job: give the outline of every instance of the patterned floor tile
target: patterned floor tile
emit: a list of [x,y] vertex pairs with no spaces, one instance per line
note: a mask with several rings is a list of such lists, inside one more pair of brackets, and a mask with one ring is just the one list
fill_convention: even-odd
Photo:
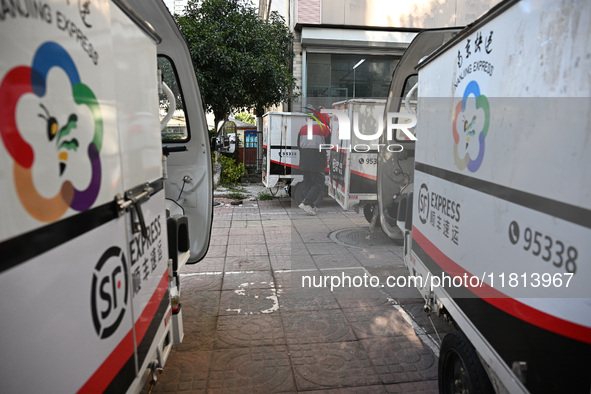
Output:
[[318,276],[320,275],[320,271],[315,268],[315,265],[311,265],[311,268],[298,270],[284,269],[275,269],[274,267],[273,273],[275,280],[276,285],[284,289],[289,288],[303,288],[302,279],[307,277]]
[[270,270],[265,271],[225,271],[223,279],[223,290],[234,290],[260,288],[265,289],[274,287],[274,279]]
[[252,227],[232,227],[229,231],[229,235],[231,240],[235,237],[254,235],[261,237],[264,235],[263,228],[261,227],[254,227],[250,226]]
[[315,390],[306,391],[305,394],[386,394],[387,392],[383,385],[372,385],[370,386],[365,386],[351,387],[331,389]]
[[439,393],[438,382],[437,380],[427,380],[425,381],[415,382],[395,384],[391,385],[385,385],[384,387],[387,393],[420,394],[435,394]]
[[338,309],[339,305],[337,301],[328,289],[320,288],[283,287],[285,288],[281,288],[281,297],[279,297],[280,308],[282,312],[304,311],[315,310]]
[[296,312],[282,312],[283,321],[286,340],[288,344],[327,343],[334,342],[341,342],[352,341],[356,339],[343,313],[337,309],[331,310],[304,311]]
[[392,299],[388,297],[388,295],[381,291],[381,288],[365,287],[357,287],[355,286],[349,287],[344,286],[334,289],[333,293],[339,304],[343,308],[352,308],[375,307],[392,305]]
[[362,344],[381,379],[382,383],[386,384],[412,382],[427,380],[432,380],[437,378],[438,359],[428,347],[424,345],[417,336],[412,335],[407,337],[403,336],[377,338],[360,340]]
[[206,255],[206,257],[225,257],[226,253],[227,245],[210,245]]
[[[232,235],[232,230],[230,233],[229,240],[228,238],[229,245],[264,245],[266,241],[265,242],[265,237],[261,229],[258,233],[251,233],[240,235]],[[243,229],[248,231],[250,229]]]
[[275,314],[267,314],[265,315],[248,315],[226,316],[220,316],[217,321],[216,338],[214,348],[219,349],[242,347],[271,346],[276,345],[282,345],[286,344],[281,315]]
[[235,290],[228,290],[222,291],[220,300],[219,313],[220,316],[227,315],[257,315],[277,312],[279,309],[279,300],[282,295],[282,289],[268,288],[263,289],[257,288],[247,287]]
[[312,256],[314,261],[319,269],[335,268],[356,267],[361,268],[361,265],[357,259],[353,255],[345,253],[336,253],[338,254],[315,255]]
[[304,254],[274,254],[272,253],[269,255],[271,266],[274,271],[279,270],[297,270],[316,269],[317,267],[313,259],[310,255]]
[[323,242],[319,242],[317,243],[306,243],[306,247],[311,255],[328,255],[333,254],[346,255],[354,258],[347,248],[333,243]]
[[246,243],[240,244],[231,242],[227,247],[226,256],[231,257],[237,257],[248,258],[255,255],[268,255],[268,251],[265,244],[250,244]]
[[380,383],[379,378],[364,350],[358,342],[343,342],[316,344],[288,345],[295,374],[296,383],[298,390],[304,390],[330,388],[363,386],[368,385],[375,385]]
[[321,229],[315,227],[313,231],[300,231],[300,236],[304,243],[330,242],[330,243],[334,242],[328,237],[329,232],[330,232],[328,228],[324,226],[321,226],[325,228]]
[[263,347],[240,348],[217,350],[213,351],[208,384],[209,392],[231,393],[255,393],[292,392],[296,390],[291,366],[286,346],[261,346]]
[[191,291],[196,292],[203,291],[220,290],[222,285],[222,276],[221,272],[203,272],[199,273],[191,273],[181,274],[181,293],[183,292],[184,288],[191,289]]
[[219,292],[208,292],[200,292],[200,294],[187,298],[185,293],[181,295],[181,305],[184,336],[183,343],[176,348],[181,352],[192,352],[198,350],[212,350],[215,338],[215,334],[217,322],[217,311],[219,307]]
[[357,338],[369,338],[395,336],[414,335],[414,330],[411,324],[405,318],[400,311],[391,306],[385,306],[385,307],[342,309]]
[[348,286],[341,284],[331,291],[331,277],[375,275],[383,282],[387,277],[408,274],[400,257],[401,247],[352,248],[334,244],[327,235],[336,229],[368,225],[361,213],[345,212],[333,201],[327,198],[314,217],[308,216],[286,199],[263,201],[245,201],[242,206],[215,207],[210,250],[199,264],[185,266],[181,274],[181,298],[184,335],[184,343],[174,348],[154,392],[197,393],[228,393],[322,392],[348,394],[398,392],[437,392],[437,359],[421,340],[407,320],[412,316],[430,333],[430,323],[421,312],[422,300],[414,288],[377,288],[355,282]]
[[234,228],[262,228],[262,225],[260,221],[252,220],[251,221],[247,220],[242,220],[236,219],[236,216],[233,216],[234,218],[231,223],[231,229]]
[[271,269],[269,257],[264,255],[254,255],[246,257],[241,257],[231,256],[226,258],[225,267],[225,272],[242,271],[252,271],[269,270]]

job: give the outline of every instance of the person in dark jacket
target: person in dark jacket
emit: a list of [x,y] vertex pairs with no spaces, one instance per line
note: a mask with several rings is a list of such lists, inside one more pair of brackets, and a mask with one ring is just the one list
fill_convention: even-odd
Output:
[[304,126],[300,129],[298,137],[298,146],[300,149],[300,163],[299,167],[303,174],[304,200],[297,206],[310,215],[316,215],[316,208],[315,203],[324,192],[325,182],[325,172],[327,156],[326,151],[320,149],[321,144],[326,144],[330,142],[329,139],[330,131],[328,127],[329,121],[328,114],[321,114],[322,118],[320,122],[312,124],[312,136],[308,139],[308,127]]

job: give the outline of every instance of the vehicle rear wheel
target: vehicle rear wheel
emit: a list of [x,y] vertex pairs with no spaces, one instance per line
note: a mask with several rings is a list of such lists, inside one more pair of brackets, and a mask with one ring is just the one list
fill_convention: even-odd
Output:
[[[364,205],[364,209],[363,210],[364,216],[370,224],[373,217],[374,211],[379,209],[377,204],[374,204],[368,203]],[[377,226],[381,225],[380,224],[380,220],[379,213],[375,224]]]
[[479,359],[475,349],[466,337],[460,332],[449,333],[445,336],[441,347],[438,367],[439,385],[439,392],[443,394],[467,394],[476,393],[493,394],[494,390],[483,366]]

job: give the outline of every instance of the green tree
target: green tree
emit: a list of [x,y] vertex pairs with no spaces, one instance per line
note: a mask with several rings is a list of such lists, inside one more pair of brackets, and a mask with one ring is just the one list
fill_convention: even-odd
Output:
[[213,112],[216,124],[225,118],[232,110],[243,108],[256,108],[261,114],[265,107],[278,104],[290,98],[296,85],[289,66],[293,57],[292,43],[293,37],[282,17],[273,12],[267,21],[259,19],[256,8],[242,0],[189,0],[183,16],[175,16],[180,29],[188,43],[202,95],[207,111]]
[[256,121],[255,116],[246,111],[242,111],[234,116],[234,119],[247,123],[254,125],[256,125]]

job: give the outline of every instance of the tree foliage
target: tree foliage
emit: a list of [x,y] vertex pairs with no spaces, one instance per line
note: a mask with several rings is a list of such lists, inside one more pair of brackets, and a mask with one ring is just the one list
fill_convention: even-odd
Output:
[[217,122],[223,119],[233,110],[244,108],[255,108],[261,111],[266,107],[279,104],[290,97],[296,85],[289,66],[293,56],[292,44],[293,36],[286,25],[284,19],[276,13],[272,13],[267,21],[259,19],[255,8],[241,0],[189,0],[184,15],[176,16],[177,22],[181,31],[188,43],[202,95],[207,111],[213,112]]
[[[179,88],[177,80],[171,64],[168,59],[163,57],[158,57],[158,67],[162,74],[162,79],[172,91],[175,97],[176,105],[174,109],[184,109],[183,98]],[[160,93],[159,98],[160,106],[168,111],[170,104],[168,97],[165,93]]]
[[234,116],[234,119],[253,125],[256,125],[256,119],[253,115],[246,111],[242,111]]

